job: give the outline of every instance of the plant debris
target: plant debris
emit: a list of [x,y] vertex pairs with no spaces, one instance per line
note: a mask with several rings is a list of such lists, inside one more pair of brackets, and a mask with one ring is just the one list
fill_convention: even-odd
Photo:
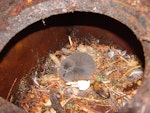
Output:
[[[90,44],[83,41],[77,38],[72,38],[74,37],[69,36],[68,42],[65,47],[60,50],[58,50],[53,53],[51,52],[46,59],[45,63],[41,65],[41,69],[36,71],[32,79],[33,83],[30,88],[27,92],[22,94],[20,99],[16,100],[19,104],[19,107],[23,108],[26,112],[31,113],[87,113],[116,112],[128,102],[129,102],[134,95],[135,95],[138,88],[141,84],[143,79],[143,69],[141,64],[136,55],[130,54],[125,50],[118,49],[118,47],[114,44],[109,45],[107,44],[100,44],[98,39],[92,39]],[[59,74],[59,67],[62,60],[76,51],[88,53],[94,60],[96,64],[96,70],[93,74],[90,80],[90,84],[81,90],[77,87],[70,85],[63,80]]]

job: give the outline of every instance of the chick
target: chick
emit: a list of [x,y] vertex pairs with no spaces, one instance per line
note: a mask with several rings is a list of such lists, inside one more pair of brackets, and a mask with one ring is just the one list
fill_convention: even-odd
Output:
[[91,78],[93,73],[96,69],[95,63],[91,56],[86,53],[80,52],[77,52],[73,53],[73,54],[69,56],[61,62],[60,68],[59,71],[61,77],[66,81],[70,81],[84,79],[89,79]]

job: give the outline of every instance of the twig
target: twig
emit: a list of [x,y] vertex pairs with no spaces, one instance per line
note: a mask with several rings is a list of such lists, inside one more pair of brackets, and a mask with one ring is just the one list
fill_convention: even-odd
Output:
[[130,97],[128,97],[130,96],[121,92],[115,91],[112,89],[110,90],[115,94],[119,96],[121,95],[122,96],[124,100],[128,101],[132,98]]
[[108,113],[112,110],[114,109],[111,108],[104,113]]
[[143,105],[141,111],[141,113],[145,113],[146,107],[146,105]]
[[120,56],[120,57],[123,61],[127,63],[128,66],[137,66],[138,64],[138,62],[137,61],[133,61],[131,58],[131,61],[126,60],[124,57]]
[[110,90],[110,96],[109,101],[113,110],[118,111],[119,107],[120,108],[117,102],[115,97],[114,96]]
[[26,103],[25,106],[22,106],[24,110],[28,113],[30,112],[26,109]]
[[51,59],[56,65],[58,68],[60,66],[60,62],[58,58],[53,54],[50,54],[49,56]]
[[72,47],[73,45],[73,43],[71,39],[71,36],[68,36],[69,42]]
[[43,20],[42,18],[42,22],[45,27],[46,25],[44,18]]
[[126,71],[119,80],[120,82],[123,78],[124,77],[132,71],[136,69],[141,67],[142,66],[139,65],[135,66]]
[[69,98],[65,100],[64,99],[61,103],[62,108],[63,107],[73,98]]
[[14,97],[13,96],[12,94],[9,100],[10,103],[12,103]]
[[52,106],[54,109],[55,110],[59,113],[66,113],[66,112],[62,106],[61,105],[59,100],[56,95],[54,90],[50,90],[50,98],[52,105]]
[[123,97],[127,97],[126,101],[127,100],[128,102],[128,98],[130,99],[132,99],[127,96],[127,94],[122,93],[124,92],[115,91],[113,90],[114,86],[111,88],[107,86],[108,85],[104,83],[104,84],[107,88],[107,90],[108,88],[110,93],[110,91],[119,96],[122,95]]
[[40,86],[38,82],[37,81],[37,76],[36,78],[37,74],[37,70],[35,73],[35,75],[36,76],[32,77],[32,79],[35,85]]
[[77,103],[79,105],[81,109],[88,113],[103,113],[99,111],[97,111],[93,109],[88,106],[78,102],[78,103],[76,101],[76,105]]
[[8,100],[8,98],[9,98],[13,88],[17,80],[17,79],[16,77],[9,91],[6,99]]
[[116,61],[105,64],[102,68],[102,69],[99,70],[102,71],[114,64],[120,61],[121,60],[116,60]]
[[[95,101],[93,102],[97,102],[101,103],[103,101],[90,98],[82,97],[81,97],[73,95],[73,96],[70,97],[77,99],[81,99],[86,100],[91,102]],[[103,106],[110,106],[108,105],[100,105]]]

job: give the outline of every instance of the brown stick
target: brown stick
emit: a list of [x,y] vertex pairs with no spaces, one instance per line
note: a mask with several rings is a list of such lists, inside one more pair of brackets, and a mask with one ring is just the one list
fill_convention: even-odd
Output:
[[91,108],[90,107],[85,105],[81,103],[75,103],[79,105],[81,109],[88,113],[102,113],[99,111],[97,111]]
[[6,99],[8,100],[8,98],[9,98],[13,88],[17,80],[17,79],[16,77],[9,91]]

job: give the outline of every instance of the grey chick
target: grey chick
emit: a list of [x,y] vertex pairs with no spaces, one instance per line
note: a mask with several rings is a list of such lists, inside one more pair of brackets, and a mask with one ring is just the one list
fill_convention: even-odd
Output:
[[59,72],[62,78],[66,81],[70,81],[82,79],[87,79],[91,78],[93,73],[96,69],[95,63],[91,56],[86,53],[80,52],[77,52],[73,53],[73,54],[69,56],[61,62],[61,66],[60,67]]

